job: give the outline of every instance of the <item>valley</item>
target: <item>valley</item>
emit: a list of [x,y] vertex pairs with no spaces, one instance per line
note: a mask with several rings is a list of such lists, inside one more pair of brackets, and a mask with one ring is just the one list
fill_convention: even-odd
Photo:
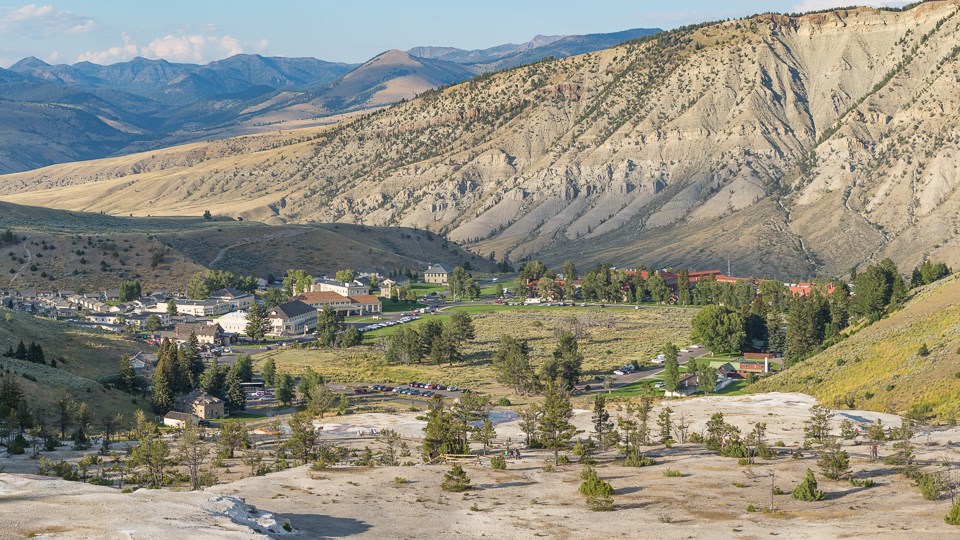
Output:
[[862,8],[794,17],[772,15],[672,31],[582,56],[541,62],[472,80],[335,126],[229,140],[107,160],[64,165],[0,178],[4,201],[119,214],[185,214],[205,207],[234,216],[288,223],[319,221],[427,228],[484,256],[539,257],[557,263],[575,253],[590,262],[643,263],[661,267],[691,264],[725,266],[728,258],[740,274],[834,276],[865,262],[889,256],[904,267],[930,257],[958,263],[957,199],[952,164],[956,149],[950,116],[956,97],[951,77],[958,67],[951,45],[960,24],[957,2],[941,0],[901,12]]

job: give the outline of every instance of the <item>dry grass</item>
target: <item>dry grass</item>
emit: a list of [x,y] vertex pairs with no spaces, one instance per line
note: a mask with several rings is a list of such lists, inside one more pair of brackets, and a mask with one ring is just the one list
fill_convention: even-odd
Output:
[[[914,406],[928,408],[928,415],[943,419],[955,414],[960,406],[960,291],[960,275],[956,275],[923,289],[900,311],[854,334],[847,339],[805,362],[752,387],[751,391],[799,391],[811,394],[830,405],[847,408],[863,408],[887,412],[904,413]],[[931,351],[929,356],[919,356],[918,349],[924,342]]]
[[[275,351],[261,355],[258,360],[273,357],[280,369],[299,372],[309,366],[331,380],[345,382],[384,382],[401,383],[417,380],[435,381],[481,389],[496,394],[505,394],[509,392],[492,382],[495,378],[491,358],[501,335],[511,335],[528,340],[535,365],[539,365],[551,355],[555,345],[556,332],[571,328],[574,316],[587,335],[580,343],[585,373],[602,373],[630,360],[649,359],[668,341],[684,344],[689,338],[690,322],[696,310],[665,307],[646,307],[638,310],[620,309],[479,306],[465,309],[472,312],[478,337],[466,346],[462,363],[453,366],[424,364],[404,366],[386,364],[375,340],[369,339],[363,347],[346,350],[309,350],[299,349]],[[424,324],[429,317],[412,324]],[[430,316],[442,320],[445,316]]]

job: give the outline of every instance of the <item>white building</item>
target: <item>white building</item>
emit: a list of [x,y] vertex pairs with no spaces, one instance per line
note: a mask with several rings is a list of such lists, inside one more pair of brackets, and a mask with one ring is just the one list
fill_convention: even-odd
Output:
[[255,299],[253,295],[233,288],[226,288],[215,292],[210,295],[210,299],[229,303],[229,310],[245,310],[254,304]]
[[288,336],[301,335],[316,328],[318,311],[314,307],[299,301],[292,301],[271,309],[268,315],[271,325],[270,334],[276,336]]
[[245,334],[248,321],[246,311],[241,310],[228,313],[217,319],[217,322],[221,327],[225,333]]
[[315,284],[311,289],[316,292],[334,292],[346,297],[360,295],[365,295],[369,294],[369,286],[361,282],[355,280],[349,283],[342,283],[337,281],[325,279],[317,279]]
[[195,300],[177,299],[175,302],[177,307],[178,313],[203,317],[223,315],[231,310],[230,303],[219,300],[212,299],[202,300]]

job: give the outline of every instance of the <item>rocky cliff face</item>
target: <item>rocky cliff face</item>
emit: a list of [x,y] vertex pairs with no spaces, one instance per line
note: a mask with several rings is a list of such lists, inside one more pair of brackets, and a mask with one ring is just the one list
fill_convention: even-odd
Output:
[[6,200],[64,208],[140,214],[195,213],[207,208],[266,220],[359,222],[372,225],[409,225],[441,232],[484,255],[527,257],[636,264],[709,266],[730,263],[735,273],[782,276],[837,275],[868,259],[891,255],[904,268],[928,256],[960,264],[957,107],[960,96],[960,1],[929,2],[904,12],[860,8],[795,17],[768,15],[671,32],[588,55],[543,62],[472,81],[325,129],[232,140],[100,162],[73,164],[0,178],[0,191]]

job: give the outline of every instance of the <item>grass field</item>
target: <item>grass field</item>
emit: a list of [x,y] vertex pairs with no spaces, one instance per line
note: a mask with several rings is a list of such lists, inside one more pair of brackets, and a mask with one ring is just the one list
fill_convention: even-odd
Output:
[[404,383],[412,380],[433,381],[484,390],[496,395],[510,393],[492,381],[496,378],[490,361],[502,335],[510,335],[528,340],[535,365],[540,366],[553,352],[558,332],[579,327],[585,336],[580,342],[580,350],[584,357],[584,371],[587,376],[603,373],[630,360],[646,359],[654,355],[668,341],[683,343],[689,340],[690,322],[696,311],[667,307],[653,307],[636,310],[560,307],[504,306],[481,304],[455,308],[444,313],[426,316],[410,325],[417,326],[428,320],[446,321],[453,310],[468,312],[474,317],[477,338],[464,348],[464,361],[454,366],[420,364],[408,366],[388,365],[383,360],[381,338],[391,335],[400,325],[366,333],[364,345],[348,350],[293,349],[263,353],[257,357],[258,363],[268,357],[274,358],[279,369],[297,373],[309,366],[330,380],[339,382]]

